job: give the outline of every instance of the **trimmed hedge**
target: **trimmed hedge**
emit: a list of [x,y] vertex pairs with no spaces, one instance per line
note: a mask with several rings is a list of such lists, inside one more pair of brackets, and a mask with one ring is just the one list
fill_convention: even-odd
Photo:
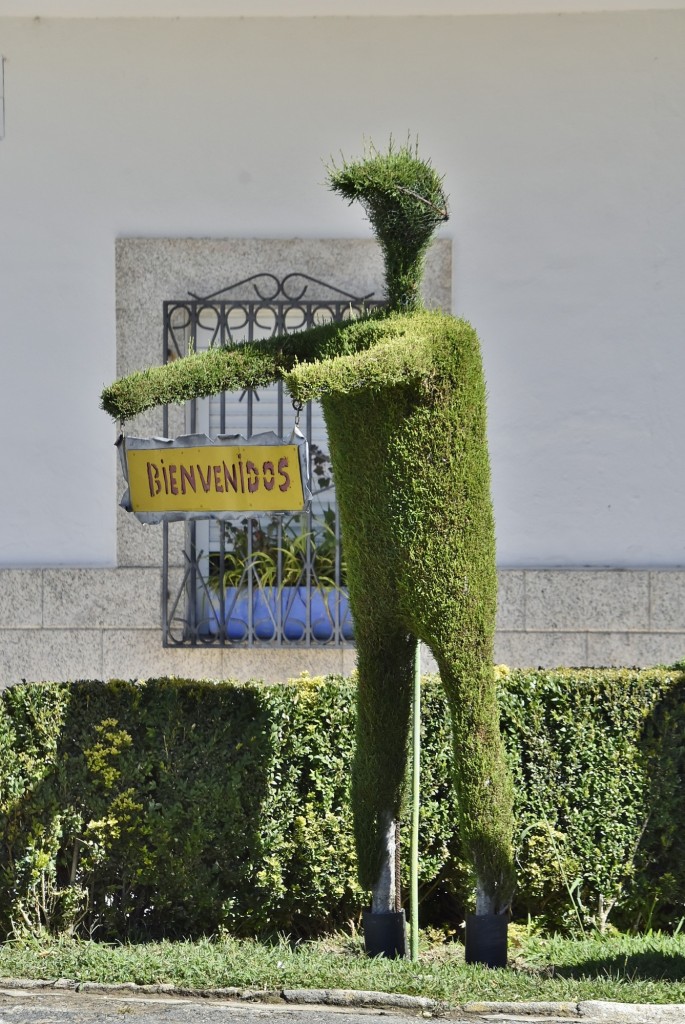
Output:
[[[330,676],[277,686],[168,680],[21,684],[0,693],[0,931],[5,935],[65,930],[107,939],[189,936],[225,929],[240,935],[280,931],[307,936],[355,921],[368,896],[358,886],[348,794],[355,725],[355,681]],[[680,669],[507,672],[500,677],[502,728],[517,789],[518,888],[513,909],[516,917],[534,916],[553,929],[608,921],[622,927],[670,927],[685,915],[685,698],[685,675]],[[436,679],[424,680],[421,861],[424,920],[458,925],[473,884],[459,850],[451,773],[452,758],[447,709]]]

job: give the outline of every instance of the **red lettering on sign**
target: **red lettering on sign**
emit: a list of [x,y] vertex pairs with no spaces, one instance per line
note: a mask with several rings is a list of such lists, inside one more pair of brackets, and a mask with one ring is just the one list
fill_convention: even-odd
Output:
[[213,471],[215,490],[219,492],[223,493],[224,489],[221,483],[220,476],[221,478],[221,466],[217,465],[213,465]]
[[278,471],[280,476],[283,477],[283,483],[279,484],[279,490],[282,492],[287,491],[290,487],[291,481],[290,476],[287,470],[289,462],[287,457],[280,458],[278,464]]
[[181,490],[182,494],[186,494],[186,483],[189,487],[195,493],[196,489],[195,472],[194,467],[185,468],[182,464],[180,468],[181,484]]
[[262,468],[264,490],[270,491],[273,489],[275,481],[275,471],[273,462],[269,460],[264,462]]
[[248,491],[252,493],[256,492],[259,486],[259,474],[256,466],[250,459],[246,463],[246,468],[248,484]]
[[159,470],[157,466],[147,461],[147,471],[150,494],[151,498],[159,493],[161,489],[161,484],[159,478]]
[[237,472],[236,465],[232,464],[231,468],[223,461],[224,482],[225,490],[228,491],[230,486],[234,492],[238,492]]
[[201,466],[198,463],[197,468],[199,477],[204,491],[207,493],[211,490],[211,466],[207,466],[207,474],[206,479],[203,474]]
[[176,464],[171,464],[168,469],[169,475],[170,489],[172,494],[177,495],[179,492],[176,478],[177,468]]

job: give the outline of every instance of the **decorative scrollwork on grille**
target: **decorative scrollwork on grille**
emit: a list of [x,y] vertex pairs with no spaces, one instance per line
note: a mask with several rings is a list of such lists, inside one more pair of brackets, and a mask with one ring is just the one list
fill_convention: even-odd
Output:
[[[315,500],[309,513],[295,517],[246,516],[227,526],[210,528],[194,522],[186,524],[182,555],[171,551],[168,525],[164,525],[163,581],[163,633],[165,646],[343,645],[352,639],[337,507],[329,457],[314,436],[318,408],[309,403],[302,424],[310,446],[310,473]],[[356,295],[302,272],[292,272],[281,278],[266,272],[250,276],[204,296],[189,291],[188,298],[164,302],[164,362],[173,361],[193,351],[296,332],[326,322],[354,319],[386,303],[370,294]],[[255,390],[217,396],[215,407],[219,433],[225,433],[228,420],[233,426],[237,408],[242,410],[241,432],[250,435],[260,396]],[[282,385],[275,385],[278,400],[273,405],[275,422],[260,427],[282,434],[285,414]],[[197,430],[197,402],[188,406],[188,429]],[[175,586],[171,586],[173,563],[179,564]],[[168,416],[165,412],[164,430],[168,433]]]

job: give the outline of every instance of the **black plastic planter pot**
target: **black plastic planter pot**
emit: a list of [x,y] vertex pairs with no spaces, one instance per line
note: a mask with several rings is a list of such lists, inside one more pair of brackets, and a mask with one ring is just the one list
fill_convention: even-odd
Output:
[[467,915],[465,957],[467,963],[482,964],[494,968],[504,968],[507,964],[507,938],[508,916],[504,914],[488,914],[484,915]]
[[363,912],[363,921],[365,948],[367,955],[374,957],[380,956],[393,959],[407,957],[407,933],[405,913],[404,910],[397,912],[379,913]]

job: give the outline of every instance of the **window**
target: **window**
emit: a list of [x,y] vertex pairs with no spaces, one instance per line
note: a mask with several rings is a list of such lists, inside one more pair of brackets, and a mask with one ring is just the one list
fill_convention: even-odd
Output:
[[[237,645],[343,644],[353,639],[347,599],[345,564],[324,422],[319,405],[311,402],[301,412],[300,428],[309,442],[309,474],[313,500],[308,513],[235,517],[229,522],[205,521],[186,523],[180,578],[172,582],[168,524],[164,524],[164,603],[163,628],[165,645]],[[206,297],[191,294],[188,299],[164,302],[164,362],[213,346],[277,336],[333,320],[344,321],[385,303],[368,296],[354,296],[306,274],[292,273],[281,279],[262,272]],[[291,433],[296,415],[281,383],[236,395],[225,394],[187,403],[186,428],[189,433],[254,435],[271,429],[281,437]],[[169,414],[165,414],[164,430],[168,434]]]

